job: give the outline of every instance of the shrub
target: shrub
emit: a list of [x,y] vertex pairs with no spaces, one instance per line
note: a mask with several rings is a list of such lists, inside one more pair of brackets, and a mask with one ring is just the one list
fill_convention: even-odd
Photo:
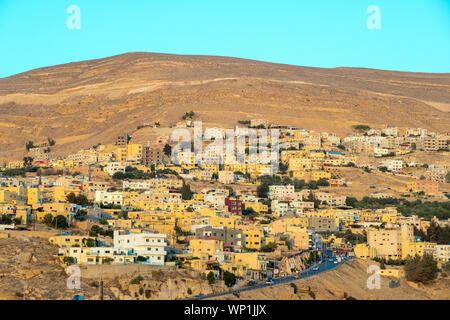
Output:
[[211,271],[210,271],[207,276],[208,283],[210,284],[214,284],[215,282],[215,277],[213,272]]
[[132,284],[140,284],[140,283],[143,279],[144,278],[140,275],[134,278],[129,282]]
[[315,300],[316,298],[315,293],[310,289],[312,288],[308,287],[308,294],[309,294],[311,298]]
[[294,294],[297,294],[298,290],[298,289],[295,283],[291,283],[290,285],[294,290]]
[[66,256],[66,257],[63,258],[63,262],[69,265],[74,264],[75,264],[75,258]]
[[191,288],[188,288],[187,290],[187,294],[190,295],[192,295],[192,291]]
[[408,281],[419,282],[425,283],[432,280],[436,278],[437,272],[438,271],[437,264],[432,255],[428,254],[425,254],[421,257],[417,255],[415,257],[408,260],[405,265],[406,278]]

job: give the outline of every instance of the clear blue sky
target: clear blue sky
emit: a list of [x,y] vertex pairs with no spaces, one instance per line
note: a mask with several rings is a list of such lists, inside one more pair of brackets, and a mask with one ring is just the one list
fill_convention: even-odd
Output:
[[[116,0],[0,0],[0,78],[35,68],[82,60],[101,58],[127,52],[140,51],[182,54],[197,54],[229,56],[305,66],[326,67],[359,67],[422,72],[450,72],[450,0],[273,0]],[[78,5],[81,11],[81,30],[68,30],[66,23],[70,15],[65,12],[69,5]],[[365,12],[370,5],[377,5],[381,11],[381,30],[371,30],[366,27],[366,21],[370,15]]]

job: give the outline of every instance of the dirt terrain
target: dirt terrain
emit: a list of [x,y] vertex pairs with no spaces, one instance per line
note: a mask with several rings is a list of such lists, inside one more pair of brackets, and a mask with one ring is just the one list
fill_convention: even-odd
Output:
[[56,154],[64,155],[100,143],[111,143],[118,134],[125,132],[133,133],[138,125],[152,124],[156,121],[167,127],[176,124],[186,112],[193,110],[196,114],[195,119],[202,120],[204,125],[231,128],[240,120],[263,118],[275,123],[295,126],[318,131],[331,131],[341,135],[351,131],[351,126],[357,124],[367,124],[377,128],[388,124],[403,127],[420,127],[438,131],[447,131],[450,126],[450,74],[429,74],[346,68],[326,69],[294,66],[225,57],[172,55],[148,53],[130,53],[103,59],[80,62],[38,69],[0,79],[0,159],[23,158],[26,141],[43,142],[49,137],[56,140],[56,146],[51,150]]
[[294,288],[289,284],[283,284],[241,293],[237,296],[233,295],[222,297],[219,299],[233,300],[237,299],[250,300],[263,300],[267,299],[274,300],[311,300],[315,298],[317,300],[342,300],[351,297],[361,300],[419,300],[442,299],[446,300],[450,299],[450,279],[446,278],[444,279],[440,278],[427,285],[417,284],[409,282],[402,278],[398,287],[394,288],[390,288],[389,282],[398,280],[385,277],[381,277],[381,284],[380,289],[375,289],[371,290],[367,288],[367,280],[369,275],[366,270],[369,264],[377,264],[374,262],[370,262],[359,260],[353,260],[331,271],[304,279],[294,281],[298,291],[294,294]]
[[[207,280],[196,272],[177,269],[167,266],[160,267],[156,266],[135,265],[117,266],[113,265],[97,266],[80,266],[81,278],[80,289],[68,289],[67,282],[69,276],[66,265],[60,262],[57,256],[58,248],[49,244],[45,231],[33,232],[16,232],[8,238],[4,236],[11,232],[0,231],[0,300],[22,299],[29,300],[71,300],[74,295],[81,295],[84,299],[93,300],[100,299],[100,284],[103,280],[103,299],[108,300],[142,300],[181,299],[200,294],[210,294],[214,292],[220,292],[224,290],[224,284],[209,285]],[[131,280],[142,275],[140,283],[132,284]]]
[[[205,295],[225,291],[225,286],[222,281],[210,286],[207,280],[197,272],[165,266],[161,267],[140,265],[117,266],[111,265],[97,266],[81,266],[81,286],[79,290],[67,289],[67,266],[61,263],[56,256],[58,249],[48,243],[45,232],[36,233],[18,232],[8,238],[3,237],[7,233],[3,230],[0,234],[0,299],[16,299],[35,300],[40,299],[71,300],[75,294],[90,300],[100,299],[100,284],[103,280],[103,299],[108,300],[143,300],[182,299],[199,295]],[[348,296],[360,299],[450,299],[450,280],[440,278],[425,286],[407,282],[401,279],[399,288],[389,288],[390,279],[382,277],[381,290],[368,290],[366,286],[368,261],[355,260],[332,271],[305,279],[294,281],[298,289],[297,295],[290,283],[241,293],[239,297],[232,295],[220,297],[223,299],[313,299],[309,292],[313,292],[316,299],[343,299]],[[137,276],[142,276],[140,283],[131,283]]]

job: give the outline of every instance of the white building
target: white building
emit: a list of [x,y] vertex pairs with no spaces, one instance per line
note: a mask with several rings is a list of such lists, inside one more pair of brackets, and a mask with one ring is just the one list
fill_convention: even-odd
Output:
[[232,171],[219,171],[218,178],[219,182],[225,184],[229,184],[234,183],[234,177],[235,179],[234,172]]
[[108,173],[111,177],[112,176],[117,172],[125,172],[125,165],[123,165],[119,162],[109,162],[104,169],[104,171]]
[[288,201],[294,198],[295,194],[295,190],[294,185],[273,185],[269,187],[269,199],[273,200]]
[[402,172],[403,162],[402,160],[390,159],[386,159],[383,164],[384,164],[388,171],[397,172]]
[[436,258],[439,262],[443,262],[444,263],[449,261],[450,259],[450,245],[436,245]]
[[123,199],[122,192],[109,192],[102,190],[98,190],[95,192],[95,196],[94,198],[95,202],[99,203],[108,204],[122,205],[123,201]]
[[114,233],[114,249],[125,250],[132,250],[139,256],[148,257],[148,264],[159,265],[164,265],[166,250],[167,243],[166,242],[167,237],[165,234],[143,233],[124,233],[117,230]]

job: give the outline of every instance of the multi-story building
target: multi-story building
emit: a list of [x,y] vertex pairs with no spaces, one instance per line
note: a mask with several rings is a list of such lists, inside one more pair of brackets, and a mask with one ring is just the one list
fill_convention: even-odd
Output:
[[435,194],[439,192],[439,184],[437,181],[423,180],[419,180],[413,182],[407,183],[406,187],[407,191],[415,193],[418,192],[423,192],[426,194]]
[[238,250],[243,246],[244,236],[242,230],[226,228],[226,227],[216,228],[209,226],[199,228],[195,229],[195,234],[196,238],[202,239],[211,238],[211,237],[219,239],[223,242],[224,247],[231,247]]
[[269,186],[269,193],[268,195],[269,199],[274,200],[284,201],[288,201],[294,198],[295,196],[295,190],[294,185],[273,185]]
[[242,205],[243,201],[239,199],[227,198],[225,198],[225,206],[227,207],[228,211],[232,213],[237,215],[241,215],[242,213]]
[[234,183],[235,179],[234,172],[232,171],[227,171],[223,170],[218,172],[218,179],[220,183],[227,184],[229,184]]
[[99,203],[108,204],[118,205],[122,205],[123,201],[123,197],[122,192],[110,192],[102,190],[99,190],[95,191],[95,197],[94,195],[95,202]]
[[387,169],[388,171],[397,172],[401,172],[403,167],[403,161],[401,160],[392,159],[388,159],[384,161],[383,164]]
[[128,143],[130,139],[130,136],[127,134],[122,134],[124,135],[120,135],[116,138],[115,145],[118,146],[126,146]]
[[147,167],[151,167],[152,163],[154,165],[162,164],[163,162],[163,153],[161,149],[156,148],[152,148],[149,146],[144,146],[142,153],[142,161],[143,165]]
[[402,257],[403,247],[409,244],[414,239],[413,226],[404,224],[399,227],[391,225],[387,225],[386,228],[377,230],[378,229],[369,229],[367,232],[367,242],[368,246],[375,249],[378,257],[382,257],[388,259],[401,259]]
[[114,233],[114,249],[125,250],[131,250],[139,256],[141,256],[149,259],[146,261],[150,264],[159,265],[164,265],[165,257],[167,253],[166,251],[167,241],[166,243],[167,236],[164,234],[146,233],[148,232],[136,233],[130,233],[117,230]]
[[449,141],[448,137],[442,136],[438,137],[430,138],[426,138],[422,140],[421,141],[417,147],[420,149],[423,149],[427,151],[434,151],[446,149],[448,148],[448,141]]
[[108,173],[108,175],[112,176],[117,172],[125,172],[125,165],[124,165],[120,162],[110,162],[104,167],[104,171]]

